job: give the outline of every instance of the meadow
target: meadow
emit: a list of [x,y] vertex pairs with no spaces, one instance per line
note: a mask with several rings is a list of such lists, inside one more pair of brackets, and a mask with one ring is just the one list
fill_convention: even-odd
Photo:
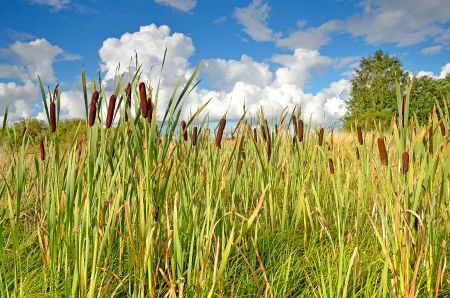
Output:
[[8,128],[6,110],[2,133],[3,141],[0,159],[0,297],[314,297],[450,297],[450,281],[448,273],[450,217],[450,109],[437,106],[426,127],[420,126],[409,110],[411,84],[397,87],[398,114],[388,129],[366,130],[363,123],[355,123],[353,131],[342,131],[312,123],[299,109],[285,110],[275,119],[267,119],[262,110],[255,115],[245,114],[232,127],[225,114],[216,127],[212,127],[207,117],[202,117],[206,104],[188,119],[181,119],[184,98],[196,85],[197,69],[187,82],[176,87],[166,109],[158,113],[158,86],[153,90],[141,82],[139,69],[129,83],[118,77],[113,96],[104,90],[101,81],[88,84],[83,72],[85,119],[69,142],[62,142],[59,132],[60,89],[46,92],[41,82],[42,98],[48,121],[48,134],[40,138],[30,138],[27,131]]

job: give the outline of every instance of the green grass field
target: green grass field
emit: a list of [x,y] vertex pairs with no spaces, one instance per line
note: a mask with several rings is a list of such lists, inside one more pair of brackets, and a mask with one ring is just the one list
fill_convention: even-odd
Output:
[[[0,156],[0,297],[58,297],[342,297],[450,297],[450,281],[448,273],[450,217],[450,117],[440,107],[440,118],[434,113],[427,127],[416,126],[413,115],[408,115],[409,86],[398,88],[399,114],[388,130],[362,131],[362,145],[356,131],[334,131],[325,127],[323,141],[319,144],[319,126],[310,125],[306,116],[297,115],[297,119],[304,119],[303,141],[298,136],[299,131],[287,110],[278,119],[264,119],[264,114],[246,115],[232,128],[228,122],[224,132],[233,132],[233,138],[218,139],[213,127],[209,136],[207,119],[198,119],[198,113],[186,120],[187,142],[180,127],[184,96],[195,86],[195,72],[189,82],[175,90],[167,109],[156,120],[156,109],[145,120],[141,115],[138,73],[132,81],[131,104],[136,113],[132,113],[127,104],[126,86],[119,79],[116,88],[115,125],[108,129],[103,113],[94,112],[95,124],[88,126],[91,88],[85,88],[86,118],[82,135],[76,134],[69,143],[61,143],[58,134],[59,92],[55,92],[55,133],[50,133],[43,141],[45,157],[41,158],[40,143],[15,130],[3,129],[4,144]],[[42,91],[50,124],[53,118],[48,96]],[[111,95],[100,89],[99,106],[106,103]],[[194,125],[198,130],[198,141],[195,147],[192,143]],[[153,101],[158,107],[158,95],[155,91]],[[386,160],[383,156],[382,142],[386,147]],[[125,109],[130,118],[125,121]]]

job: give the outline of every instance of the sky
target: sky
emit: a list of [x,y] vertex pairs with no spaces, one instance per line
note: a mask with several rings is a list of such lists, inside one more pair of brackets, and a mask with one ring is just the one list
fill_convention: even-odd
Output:
[[[61,114],[63,118],[83,117],[84,113],[81,79],[81,70],[84,65],[89,80],[96,79],[101,73],[106,96],[112,94],[118,73],[128,79],[132,59],[136,56],[142,65],[142,80],[155,86],[161,80],[158,113],[164,110],[175,86],[180,79],[183,83],[199,64],[201,84],[187,96],[184,105],[183,117],[187,117],[206,101],[211,100],[205,111],[213,122],[227,113],[227,119],[235,120],[240,118],[244,108],[254,115],[261,106],[269,118],[276,119],[285,108],[301,107],[302,115],[316,123],[337,124],[346,111],[346,105],[351,89],[350,79],[361,57],[369,55],[380,49],[399,57],[405,69],[416,75],[443,77],[450,72],[450,6],[447,0],[331,0],[325,1],[219,0],[11,0],[3,1],[0,13],[0,114],[8,105],[10,122],[33,117],[45,120],[37,78],[38,74],[51,89],[59,82],[61,86]],[[165,68],[160,72],[164,52],[168,48]]]

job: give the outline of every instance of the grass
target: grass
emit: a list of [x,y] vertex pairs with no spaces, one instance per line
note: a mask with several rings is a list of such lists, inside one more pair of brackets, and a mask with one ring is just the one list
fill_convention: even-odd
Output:
[[[449,297],[450,289],[447,267],[450,217],[450,154],[449,136],[440,134],[439,120],[449,129],[450,117],[431,117],[433,152],[429,153],[428,127],[419,127],[413,116],[409,117],[409,85],[403,93],[398,86],[399,116],[389,130],[364,132],[364,145],[359,144],[356,131],[336,133],[329,129],[324,130],[323,146],[319,146],[319,129],[306,124],[302,143],[294,138],[298,131],[289,123],[290,115],[285,114],[277,121],[278,133],[269,125],[270,136],[264,139],[259,128],[257,142],[243,116],[237,127],[228,127],[226,131],[235,131],[233,139],[223,139],[219,147],[207,132],[208,121],[197,118],[202,108],[186,121],[189,141],[195,124],[199,124],[197,147],[186,141],[180,128],[183,98],[195,85],[196,70],[184,87],[177,86],[164,113],[157,120],[155,107],[150,123],[140,114],[139,71],[131,81],[134,112],[126,104],[126,84],[119,78],[115,87],[116,102],[116,126],[106,130],[100,107],[94,125],[87,127],[86,136],[81,128],[69,144],[61,143],[58,133],[49,134],[44,141],[47,159],[40,161],[40,142],[34,143],[19,131],[3,129],[4,137],[9,140],[0,153],[0,296],[5,297],[25,296],[134,297],[256,297],[339,297]],[[381,164],[377,144],[378,137],[384,137],[388,156],[388,165]],[[87,125],[90,96],[83,73]],[[409,152],[409,171],[403,174],[403,152]],[[258,128],[267,125],[263,112],[257,114]],[[99,107],[110,96],[100,89]],[[59,121],[59,90],[54,93],[57,115]],[[158,87],[153,94],[154,105],[158,107]],[[48,100],[43,90],[43,98],[48,117]],[[334,173],[329,170],[329,159],[333,159]],[[126,110],[130,120],[123,121]],[[356,148],[361,156],[356,159]]]

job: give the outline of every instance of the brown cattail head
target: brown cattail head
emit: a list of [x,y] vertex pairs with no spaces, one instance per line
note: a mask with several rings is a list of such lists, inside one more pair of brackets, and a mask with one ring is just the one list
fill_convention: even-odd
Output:
[[261,127],[262,134],[264,141],[268,141],[267,140],[266,130],[263,124]]
[[187,142],[188,140],[188,133],[186,128],[187,126],[185,121],[183,120],[181,123],[182,130],[183,136],[184,141]]
[[192,141],[192,145],[195,146],[197,145],[198,133],[198,129],[199,128],[195,127],[193,129]]
[[445,136],[446,130],[445,126],[443,122],[444,121],[440,121],[440,128],[442,136]]
[[322,146],[323,144],[324,128],[320,128],[319,133],[319,146]]
[[335,170],[334,172],[334,163],[332,159],[330,158],[328,161],[328,163],[330,174],[334,174]]
[[267,140],[267,151],[268,159],[270,162],[271,158],[272,147],[271,144],[271,139],[270,136]]
[[295,115],[293,114],[292,113],[291,120],[293,126],[294,130],[294,132],[297,128],[297,119]]
[[51,131],[53,134],[56,130],[56,108],[55,103],[53,100],[50,104],[50,125]]
[[150,97],[148,100],[148,114],[147,118],[149,123],[151,123],[152,119],[153,111],[154,110],[154,106]]
[[112,95],[109,102],[107,115],[106,122],[106,128],[108,129],[111,127],[113,120],[115,109],[116,100],[116,96],[114,95]]
[[[126,88],[127,104],[128,108],[132,107],[131,106],[131,85],[129,82]],[[126,122],[128,121],[128,114],[126,110],[125,109],[125,113],[124,117]]]
[[221,147],[221,143],[225,127],[226,123],[226,119],[225,116],[220,120],[219,124],[215,140],[215,144],[216,146]]
[[145,83],[141,82],[139,85],[140,100],[141,108],[141,114],[143,118],[147,118],[148,114],[148,105],[146,92],[146,88]]
[[408,174],[407,173],[409,169],[409,154],[408,152],[404,152],[402,156],[402,171],[404,174]]
[[432,125],[429,129],[428,144],[428,151],[430,155],[432,155],[434,150],[433,149],[433,127]]
[[22,139],[24,137],[27,130],[27,126],[24,126],[22,130]]
[[237,172],[238,175],[240,175],[242,168],[243,164],[243,160],[241,159],[238,165]]
[[246,155],[245,157],[245,152],[243,146],[241,149],[241,159],[245,159]]
[[275,134],[279,133],[278,132],[278,126],[279,125],[275,124]]
[[384,139],[380,137],[380,138],[377,139],[379,154],[381,163],[384,165],[387,165],[388,163],[388,158],[386,149]]
[[95,122],[97,111],[97,106],[99,95],[98,91],[94,91],[92,95],[89,112],[89,126],[93,126]]
[[40,140],[40,158],[42,161],[45,160],[45,149],[43,140]]
[[258,139],[257,129],[256,126],[253,130],[253,135],[255,143],[257,143]]
[[359,150],[360,149],[356,148],[356,157],[359,161],[360,158],[360,155]]
[[299,142],[303,142],[304,128],[304,123],[302,119],[301,118],[298,122],[297,131],[298,140]]
[[402,127],[405,127],[405,116],[406,100],[406,95],[404,95],[402,99]]
[[363,138],[362,129],[359,125],[357,128],[357,133],[358,141],[360,145],[363,145],[364,141]]

